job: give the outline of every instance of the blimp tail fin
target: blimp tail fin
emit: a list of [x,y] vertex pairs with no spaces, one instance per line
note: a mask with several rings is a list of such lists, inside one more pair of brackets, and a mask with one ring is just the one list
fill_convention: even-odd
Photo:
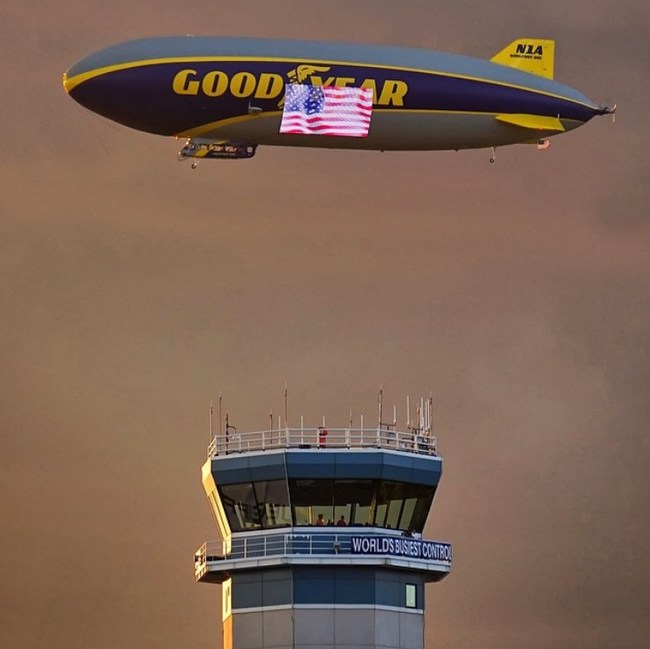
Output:
[[554,77],[554,56],[555,44],[553,40],[527,38],[521,38],[514,41],[490,59],[491,62],[516,68],[523,71],[551,79]]

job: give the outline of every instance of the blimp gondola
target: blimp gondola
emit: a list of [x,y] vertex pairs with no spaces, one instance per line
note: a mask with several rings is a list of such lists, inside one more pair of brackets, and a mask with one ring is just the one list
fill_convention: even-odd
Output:
[[66,92],[82,106],[114,121],[140,131],[185,139],[179,158],[251,159],[259,145],[400,151],[492,149],[492,161],[497,147],[519,143],[531,143],[547,149],[550,137],[573,130],[597,116],[614,113],[615,107],[603,106],[554,79],[555,41],[528,37],[515,40],[488,60],[457,54],[391,46],[288,40],[183,36],[142,39],[115,45],[80,60],[62,75]]

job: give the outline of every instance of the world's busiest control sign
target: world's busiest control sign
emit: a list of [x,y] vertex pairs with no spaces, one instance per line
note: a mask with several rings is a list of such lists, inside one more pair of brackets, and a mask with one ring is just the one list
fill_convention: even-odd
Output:
[[452,548],[451,544],[405,537],[353,536],[351,540],[351,554],[370,555],[387,555],[419,559],[440,561],[451,563],[452,559]]

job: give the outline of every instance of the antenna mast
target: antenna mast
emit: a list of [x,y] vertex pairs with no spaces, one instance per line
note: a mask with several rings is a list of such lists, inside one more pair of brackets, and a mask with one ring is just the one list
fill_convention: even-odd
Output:
[[213,430],[213,403],[211,399],[210,401],[209,412],[209,441],[208,439],[209,444],[212,443],[213,437],[214,439]]
[[284,392],[284,417],[285,427],[287,428],[289,427],[288,410],[288,389],[287,384],[285,381]]

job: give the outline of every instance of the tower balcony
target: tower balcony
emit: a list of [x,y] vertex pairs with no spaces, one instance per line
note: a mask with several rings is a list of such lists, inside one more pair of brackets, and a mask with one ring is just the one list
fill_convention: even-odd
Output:
[[437,439],[428,430],[414,429],[400,431],[392,427],[362,428],[328,428],[324,426],[313,428],[283,428],[254,432],[228,432],[215,436],[208,447],[208,459],[220,456],[280,449],[358,449],[377,448],[402,452],[429,455],[437,455]]
[[222,583],[234,572],[297,566],[361,566],[415,571],[423,575],[426,582],[438,582],[450,573],[452,562],[452,548],[449,543],[423,539],[418,535],[398,535],[392,530],[364,527],[342,529],[335,526],[321,528],[307,527],[286,529],[268,533],[249,532],[235,535],[229,540],[204,543],[197,551],[194,558],[196,579],[200,582],[211,583]]

